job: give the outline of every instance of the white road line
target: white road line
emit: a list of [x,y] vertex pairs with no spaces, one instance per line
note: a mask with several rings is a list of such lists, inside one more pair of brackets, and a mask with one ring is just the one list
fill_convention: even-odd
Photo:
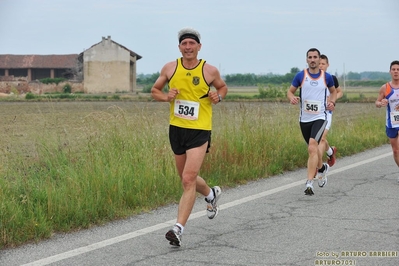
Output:
[[[161,229],[168,228],[174,225],[175,219],[171,220],[148,227],[126,234],[95,243],[87,246],[75,249],[29,263],[20,266],[42,266],[73,257],[108,246],[143,235],[154,232]],[[247,202],[283,191],[303,184],[303,180],[295,182],[246,197],[230,202],[220,205],[220,209],[225,209],[239,205]],[[390,152],[365,160],[336,169],[329,171],[329,175],[334,174],[369,163],[392,155],[392,152]],[[189,220],[193,220],[206,215],[206,211],[199,211],[191,214]]]

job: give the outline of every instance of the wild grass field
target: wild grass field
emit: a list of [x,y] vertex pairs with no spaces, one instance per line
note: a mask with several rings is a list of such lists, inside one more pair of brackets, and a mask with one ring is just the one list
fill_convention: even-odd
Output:
[[[141,102],[108,101],[103,102],[1,102],[0,153],[0,248],[11,247],[50,237],[57,232],[67,232],[123,218],[178,201],[181,195],[181,187],[174,165],[173,155],[168,142],[168,120],[169,104],[149,101]],[[299,129],[298,120],[298,106],[293,106],[285,102],[233,102],[225,101],[214,106],[214,111],[211,149],[205,160],[200,174],[212,185],[219,185],[226,188],[306,166],[307,150]],[[384,127],[384,110],[375,108],[374,103],[339,103],[335,112],[329,138],[330,143],[339,147],[338,157],[345,156],[387,143]]]
[[[372,101],[376,99],[379,91],[379,87],[348,87],[341,85],[341,88],[346,96],[339,101],[347,101],[349,100],[358,101],[361,99],[369,101]],[[252,97],[259,94],[259,87],[253,86],[250,87],[244,86],[240,87],[229,87],[229,96],[234,95],[241,95],[245,96]],[[283,90],[288,90],[289,85],[284,86],[286,87],[280,88]]]

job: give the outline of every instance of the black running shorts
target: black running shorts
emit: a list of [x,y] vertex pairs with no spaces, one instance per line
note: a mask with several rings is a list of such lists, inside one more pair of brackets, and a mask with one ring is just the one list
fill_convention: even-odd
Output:
[[303,137],[305,140],[308,145],[309,143],[309,139],[312,138],[316,140],[319,144],[327,124],[327,120],[314,120],[316,121],[308,122],[300,122],[300,126]]
[[207,130],[188,129],[174,126],[170,124],[169,129],[169,138],[172,150],[173,150],[174,154],[179,155],[185,154],[187,150],[198,147],[202,146],[204,143],[208,142],[208,146],[206,151],[208,154],[209,150],[211,141],[211,131]]

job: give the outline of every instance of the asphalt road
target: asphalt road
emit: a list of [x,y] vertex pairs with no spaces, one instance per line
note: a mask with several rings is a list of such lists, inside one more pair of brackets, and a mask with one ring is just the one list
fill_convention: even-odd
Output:
[[328,176],[328,185],[324,188],[319,188],[315,182],[315,196],[304,196],[305,169],[289,172],[232,189],[224,189],[220,204],[219,216],[211,221],[206,216],[204,199],[199,197],[184,233],[181,248],[171,247],[163,236],[174,223],[177,209],[176,205],[158,209],[148,213],[87,230],[63,235],[56,235],[50,240],[13,249],[0,251],[0,265],[135,265],[265,265],[385,265],[399,265],[399,185],[398,181],[399,171],[393,160],[390,146],[386,145],[354,156],[338,159],[336,165],[330,169]]

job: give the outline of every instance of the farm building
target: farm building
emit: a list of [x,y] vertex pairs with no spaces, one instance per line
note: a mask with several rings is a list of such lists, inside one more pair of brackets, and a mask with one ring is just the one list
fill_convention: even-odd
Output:
[[[74,79],[78,75],[83,82],[84,90],[85,93],[104,93],[127,92],[133,92],[137,90],[136,79],[137,60],[141,59],[141,56],[114,41],[109,37],[102,37],[102,41],[92,46],[80,54],[56,55],[16,55],[6,54],[0,55],[0,82],[21,81],[29,82],[45,78],[61,78]],[[82,67],[83,69],[83,78],[82,75]]]
[[79,55],[79,61],[83,63],[84,91],[88,93],[103,93],[126,92],[132,92],[137,90],[136,80],[137,76],[136,70],[137,66],[137,61],[143,57],[112,40],[110,36],[106,37],[108,38],[102,37],[102,41],[92,46]]
[[60,77],[69,78],[73,75],[70,70],[76,68],[78,54],[60,55],[18,55],[6,54],[4,55],[0,55],[0,80],[11,80],[15,77],[25,77],[28,82],[31,81],[46,78],[58,78]]

